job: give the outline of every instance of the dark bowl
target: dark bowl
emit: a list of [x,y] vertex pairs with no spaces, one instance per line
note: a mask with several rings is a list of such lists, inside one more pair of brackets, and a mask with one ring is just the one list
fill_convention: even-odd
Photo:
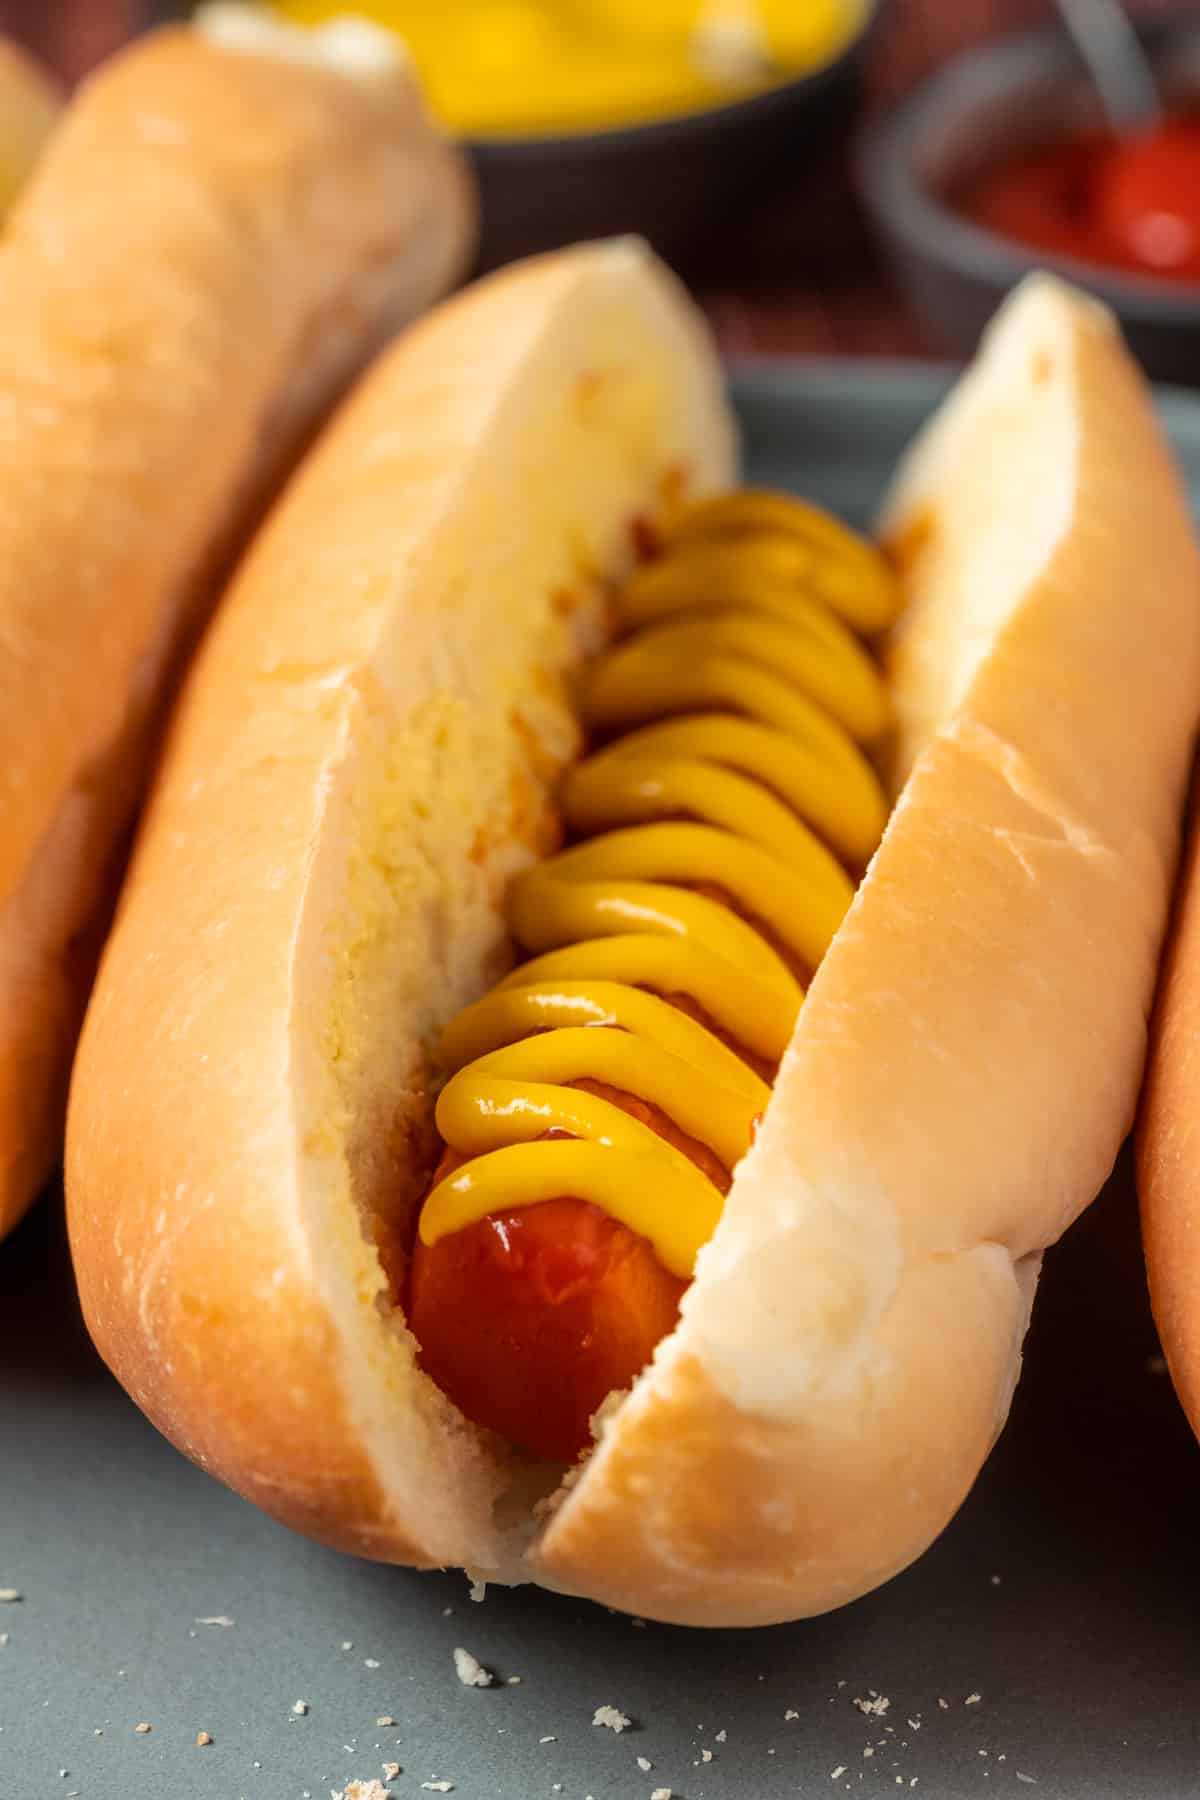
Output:
[[[1150,375],[1163,380],[1200,383],[1200,286],[1119,273],[1073,258],[1045,254],[969,222],[941,198],[950,188],[1006,151],[1037,143],[1057,133],[1102,123],[1097,102],[1075,50],[1063,32],[1050,29],[984,45],[950,60],[868,133],[861,150],[859,172],[863,193],[909,302],[932,339],[944,350],[967,355],[1004,294],[1029,270],[1048,267],[1098,296],[1118,315],[1130,344]],[[1162,20],[1140,32],[1167,95],[1200,91],[1200,20],[1194,10]]]
[[781,168],[814,151],[849,115],[856,95],[864,50],[882,11],[882,0],[871,0],[858,31],[828,63],[796,79],[731,104],[640,125],[579,134],[476,138],[468,143],[482,192],[483,218],[480,267],[486,269],[525,255],[582,239],[629,232],[641,234],[677,267],[694,268],[737,215],[739,208]]

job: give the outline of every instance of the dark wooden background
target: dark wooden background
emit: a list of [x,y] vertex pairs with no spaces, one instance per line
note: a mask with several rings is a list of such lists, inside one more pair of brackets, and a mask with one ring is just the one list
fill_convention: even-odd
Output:
[[[846,142],[797,175],[754,210],[704,282],[704,298],[724,346],[732,352],[804,352],[818,354],[923,354],[937,348],[924,342],[892,288],[855,198],[849,172],[852,127]],[[867,72],[862,116],[890,103],[926,71],[957,50],[990,35],[1043,22],[1053,15],[1052,0],[887,0]],[[147,10],[135,0],[0,0],[0,29],[24,41],[71,83],[133,32]],[[1139,16],[1179,9],[1176,0],[1131,0],[1130,10]]]

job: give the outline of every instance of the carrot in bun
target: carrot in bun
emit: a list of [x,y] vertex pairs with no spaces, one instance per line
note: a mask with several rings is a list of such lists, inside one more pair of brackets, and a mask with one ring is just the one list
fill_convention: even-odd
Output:
[[378,1558],[536,1581],[660,1619],[750,1625],[815,1613],[863,1593],[920,1554],[961,1502],[1006,1415],[1042,1253],[1100,1187],[1131,1117],[1176,848],[1177,813],[1200,695],[1198,564],[1185,501],[1146,392],[1104,311],[1044,277],[1022,288],[900,470],[879,525],[890,556],[793,498],[737,491],[734,432],[711,344],[678,286],[642,248],[625,242],[570,251],[495,276],[429,317],[375,367],[307,460],[244,561],[186,686],[94,996],[72,1087],[67,1172],[69,1223],[85,1316],[102,1353],[149,1416],[202,1465],[300,1530]]

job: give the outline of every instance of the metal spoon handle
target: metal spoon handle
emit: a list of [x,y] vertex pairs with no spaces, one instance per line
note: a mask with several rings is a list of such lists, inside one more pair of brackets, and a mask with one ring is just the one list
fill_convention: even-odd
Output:
[[1121,0],[1057,0],[1058,10],[1088,68],[1112,127],[1120,134],[1149,129],[1162,122],[1162,106],[1152,70]]

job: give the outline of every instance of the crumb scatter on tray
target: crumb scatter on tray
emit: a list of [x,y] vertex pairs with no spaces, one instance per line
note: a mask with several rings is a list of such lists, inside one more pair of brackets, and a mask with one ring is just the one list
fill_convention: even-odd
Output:
[[890,1706],[890,1699],[877,1693],[873,1690],[868,1690],[868,1697],[854,1697],[852,1704],[866,1716],[875,1716],[882,1717],[888,1710]]

